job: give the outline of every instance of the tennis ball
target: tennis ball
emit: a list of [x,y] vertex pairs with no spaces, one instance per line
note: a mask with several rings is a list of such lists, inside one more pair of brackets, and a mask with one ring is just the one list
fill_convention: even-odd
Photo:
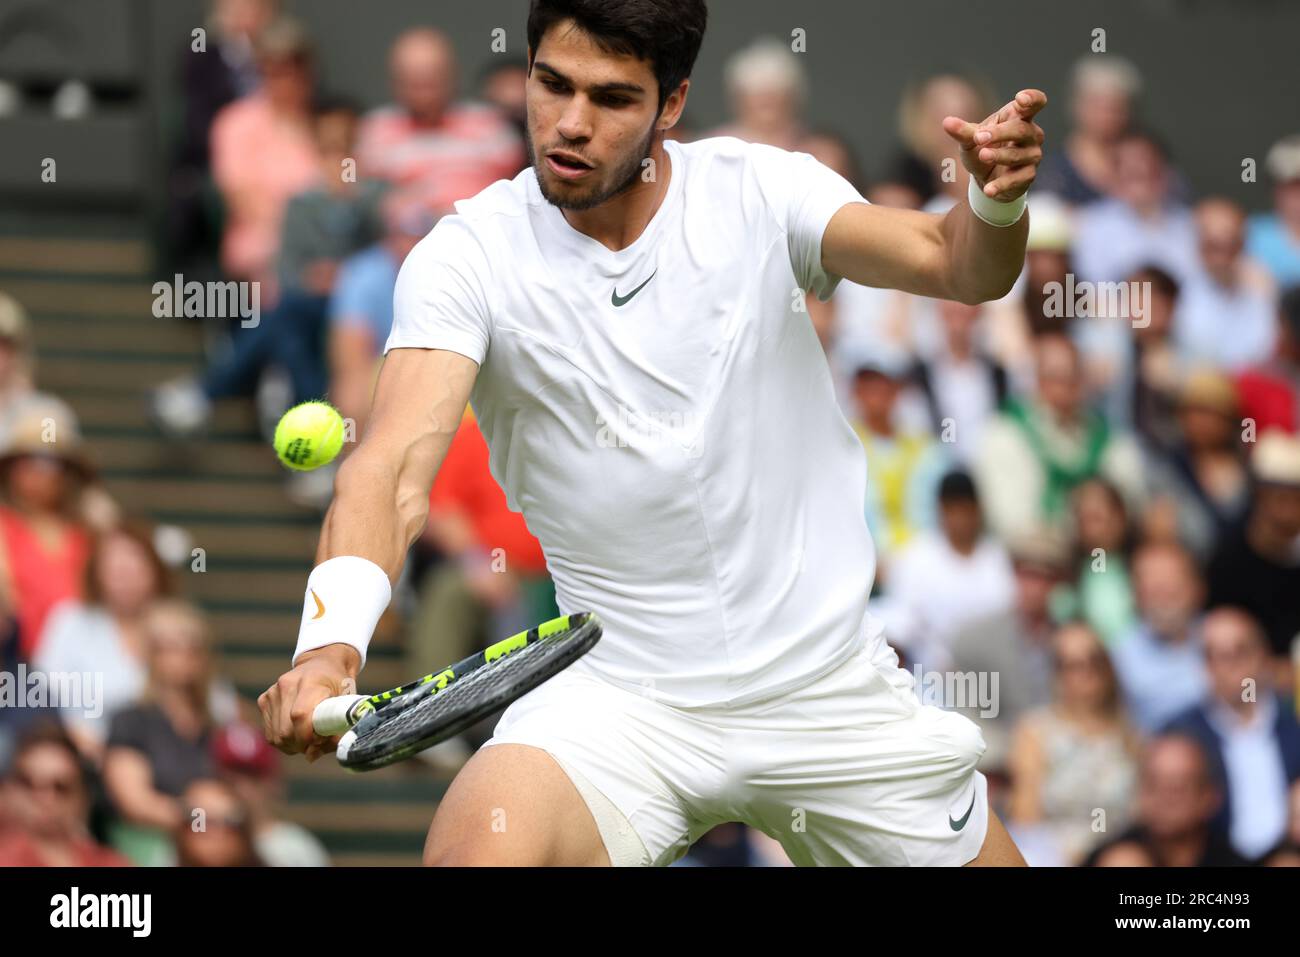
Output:
[[309,401],[298,405],[286,412],[277,425],[274,436],[274,447],[281,462],[290,469],[304,471],[315,469],[332,461],[340,451],[344,438],[345,424],[338,411],[324,401]]

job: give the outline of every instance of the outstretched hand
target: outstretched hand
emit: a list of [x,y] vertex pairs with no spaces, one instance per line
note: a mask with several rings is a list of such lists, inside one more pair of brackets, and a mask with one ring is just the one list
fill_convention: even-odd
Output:
[[960,145],[963,164],[987,197],[1000,202],[1010,202],[1026,192],[1033,181],[1042,156],[1043,131],[1032,119],[1047,103],[1047,96],[1040,90],[1028,89],[1019,92],[1013,100],[978,124],[952,116],[947,117],[943,122],[943,130]]

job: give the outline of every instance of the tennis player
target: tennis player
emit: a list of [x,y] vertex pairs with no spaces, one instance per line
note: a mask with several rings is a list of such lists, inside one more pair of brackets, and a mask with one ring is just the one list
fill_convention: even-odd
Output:
[[425,861],[436,864],[667,865],[718,822],[742,821],[776,838],[796,864],[914,865],[1023,864],[1021,856],[988,805],[985,779],[974,768],[985,744],[975,723],[921,703],[867,607],[876,557],[864,518],[865,453],[835,402],[828,365],[804,306],[805,289],[826,300],[841,280],[974,304],[1006,294],[1021,269],[1026,239],[1025,194],[1036,173],[1043,133],[1032,120],[1047,98],[1031,88],[981,122],[945,119],[973,181],[967,199],[942,216],[869,205],[847,181],[807,155],[722,137],[684,144],[664,138],[682,114],[708,14],[703,0],[533,0],[529,15],[528,134],[532,168],[457,205],[405,259],[395,293],[395,318],[365,437],[340,470],[308,587],[294,667],[259,699],[270,742],[313,759],[333,746],[310,728],[315,703],[352,688],[409,546],[425,526],[428,491],[469,400],[488,443],[492,473],[543,546],[562,612],[596,611],[606,635],[588,656],[513,704],[451,785],[430,828]]

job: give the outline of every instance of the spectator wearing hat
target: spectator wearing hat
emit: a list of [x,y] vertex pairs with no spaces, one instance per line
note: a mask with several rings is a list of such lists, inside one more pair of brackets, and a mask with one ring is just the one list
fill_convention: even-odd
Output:
[[269,867],[319,867],[330,865],[329,855],[319,840],[303,827],[276,817],[276,810],[282,798],[279,753],[267,743],[260,730],[237,720],[224,726],[215,733],[212,743],[213,761],[219,777],[234,793],[245,808],[256,856]]
[[1063,531],[1067,520],[1070,493],[1080,482],[1102,475],[1120,490],[1130,508],[1139,508],[1144,497],[1143,461],[1137,443],[1128,435],[1111,427],[1105,418],[1085,404],[1083,369],[1078,349],[1066,334],[1054,333],[1037,338],[1035,392],[1025,399],[1010,399],[985,428],[973,470],[991,527],[1006,541],[1040,525],[1054,525]]
[[1251,503],[1246,521],[1221,539],[1208,566],[1209,598],[1211,606],[1230,605],[1248,610],[1258,618],[1266,634],[1278,671],[1286,673],[1294,640],[1300,628],[1300,548],[1300,439],[1275,430],[1262,435],[1255,446],[1250,465],[1254,483]]
[[11,444],[18,421],[33,407],[51,411],[60,421],[75,421],[75,415],[66,403],[52,395],[36,391],[33,386],[35,358],[28,314],[18,301],[7,294],[0,292],[0,454]]
[[1236,372],[1265,361],[1273,354],[1276,336],[1275,286],[1264,269],[1244,256],[1246,223],[1245,212],[1236,204],[1221,197],[1202,200],[1195,209],[1198,256],[1198,268],[1191,272],[1182,287],[1175,322],[1175,339],[1185,361],[1211,364]]
[[974,482],[965,471],[953,471],[945,475],[938,488],[938,529],[923,531],[898,553],[891,568],[887,596],[888,604],[906,619],[903,628],[908,634],[908,658],[928,669],[937,670],[947,667],[952,636],[973,622],[1010,609],[1014,599],[1014,578],[1010,559],[1003,545],[986,533]]
[[988,746],[978,765],[985,773],[1004,777],[1012,732],[1017,720],[1029,710],[1050,703],[1053,677],[1050,644],[1058,613],[1060,589],[1069,581],[1069,543],[1054,529],[1034,529],[1008,543],[1014,578],[1013,602],[1008,609],[973,621],[956,631],[951,642],[952,671],[997,679],[994,708],[962,707],[956,708],[979,725]]
[[1051,704],[1026,713],[1016,724],[1009,759],[1012,783],[1009,799],[1009,827],[1029,850],[1030,864],[1053,866],[1077,864],[1097,844],[1099,835],[1094,826],[1097,809],[1105,811],[1107,829],[1125,828],[1129,820],[1135,785],[1139,739],[1128,721],[1112,663],[1098,634],[1080,622],[1063,624],[1052,636],[1053,690]]
[[1211,768],[1224,800],[1212,824],[1244,858],[1259,859],[1282,839],[1287,833],[1289,790],[1300,778],[1300,727],[1291,695],[1280,695],[1271,685],[1268,643],[1253,616],[1240,609],[1222,607],[1207,613],[1202,630],[1205,661],[1210,680],[1210,692],[1203,700],[1174,719],[1169,728],[1195,737],[1211,759]]
[[150,534],[138,525],[123,525],[96,536],[85,570],[84,600],[66,600],[49,614],[34,666],[46,674],[94,673],[101,682],[94,715],[82,710],[63,709],[60,714],[65,727],[84,756],[98,765],[102,759],[110,721],[117,712],[135,703],[144,691],[146,682],[144,618],[150,604],[172,592],[172,583],[167,570],[154,547]]
[[851,423],[866,451],[868,481],[865,496],[865,515],[877,548],[879,564],[878,576],[883,582],[888,576],[888,563],[896,552],[921,532],[936,527],[937,488],[950,463],[945,449],[924,429],[911,427],[899,414],[899,399],[907,383],[908,362],[902,354],[880,348],[860,362],[853,383],[854,418]]
[[94,478],[75,420],[62,417],[60,408],[30,405],[16,421],[8,447],[0,453],[0,607],[17,620],[17,655],[30,662],[38,650],[47,616],[60,601],[81,597],[83,576],[90,549],[91,531],[79,512],[82,489]]
[[526,150],[512,123],[491,105],[456,101],[457,62],[453,46],[441,31],[420,27],[403,32],[393,44],[388,64],[395,103],[372,111],[362,120],[357,157],[363,174],[389,182],[406,204],[437,213],[452,208],[455,202],[473,196],[497,180],[511,178],[526,165]]
[[91,794],[86,772],[76,747],[57,725],[34,725],[19,741],[7,773],[0,785],[11,813],[10,826],[0,833],[0,867],[92,867],[129,865],[130,861],[94,840],[89,829]]
[[1273,357],[1267,362],[1243,372],[1237,380],[1243,418],[1253,423],[1259,433],[1274,429],[1280,429],[1294,435],[1300,434],[1300,284],[1285,291],[1279,299],[1277,343]]
[[1271,273],[1279,287],[1300,286],[1300,134],[1292,134],[1275,143],[1265,158],[1265,169],[1273,183],[1274,212],[1253,215],[1248,224],[1247,250],[1250,256],[1264,265]]
[[1156,867],[1209,867],[1246,866],[1249,862],[1240,856],[1212,825],[1222,803],[1223,793],[1216,783],[1209,757],[1196,739],[1180,733],[1163,733],[1144,744],[1139,766],[1135,824],[1095,850],[1084,863],[1093,867],[1117,846],[1138,845],[1149,853]]
[[1230,376],[1211,367],[1192,371],[1181,386],[1178,403],[1179,440],[1170,448],[1149,447],[1147,459],[1151,502],[1147,514],[1147,531],[1160,537],[1177,537],[1202,561],[1208,559],[1219,539],[1243,520],[1250,500],[1250,481],[1241,431],[1237,390]]
[[1152,733],[1202,698],[1208,686],[1200,634],[1200,618],[1205,588],[1193,557],[1181,546],[1173,541],[1144,543],[1134,554],[1132,575],[1139,621],[1116,641],[1112,654],[1130,716],[1143,733]]

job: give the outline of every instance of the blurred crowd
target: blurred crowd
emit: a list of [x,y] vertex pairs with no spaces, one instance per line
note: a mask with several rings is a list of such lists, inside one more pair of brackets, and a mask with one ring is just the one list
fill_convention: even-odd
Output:
[[[1081,60],[1056,106],[1070,128],[1049,150],[1030,200],[1029,248],[1022,278],[1004,299],[976,307],[843,283],[828,302],[807,301],[840,403],[869,459],[864,506],[880,561],[871,605],[927,701],[967,712],[983,728],[991,798],[1032,864],[1115,865],[1300,864],[1300,733],[1295,698],[1300,596],[1300,133],[1277,142],[1264,158],[1254,215],[1224,197],[1195,195],[1167,147],[1143,121],[1140,71],[1110,54]],[[221,399],[258,396],[272,421],[292,402],[325,396],[363,430],[402,258],[456,202],[524,168],[524,62],[499,58],[466,91],[453,47],[439,31],[416,27],[394,38],[388,62],[392,102],[367,111],[326,86],[308,32],[270,0],[213,1],[205,53],[180,53],[167,209],[166,272],[261,284],[263,314],[257,326],[220,323],[201,376],[167,383],[149,396],[158,425],[172,438],[201,437]],[[97,675],[99,710],[0,708],[0,864],[312,864],[328,860],[318,840],[283,818],[280,764],[213,663],[211,621],[177,594],[154,531],[121,512],[98,481],[67,403],[36,390],[30,324],[21,305],[0,291],[0,606],[4,671]],[[469,410],[431,494],[431,514],[396,599],[412,675],[558,613],[541,549],[488,473],[486,446]],[[842,133],[808,123],[809,78],[785,42],[758,40],[730,57],[725,72],[732,119],[713,131],[682,123],[679,138],[726,135],[812,153],[878,204],[942,212],[966,196],[966,174],[940,122],[948,114],[979,120],[1002,102],[980,78],[941,74],[903,90],[893,158],[869,174]],[[706,835],[681,864],[782,864],[785,856],[767,837],[731,824]],[[491,730],[484,725],[424,756],[443,771],[454,770]],[[333,474],[327,469],[292,478],[291,496],[323,506]]]

